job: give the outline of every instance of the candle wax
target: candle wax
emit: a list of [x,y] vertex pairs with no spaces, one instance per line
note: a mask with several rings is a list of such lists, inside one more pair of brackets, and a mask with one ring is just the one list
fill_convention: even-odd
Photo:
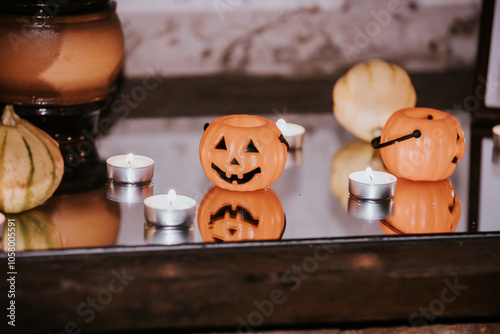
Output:
[[171,211],[180,210],[185,210],[194,207],[196,204],[195,200],[189,197],[180,195],[176,195],[175,199],[172,202],[167,194],[151,196],[145,199],[144,204],[152,209],[163,210],[173,210]]
[[390,174],[382,172],[376,171],[372,171],[373,175],[371,179],[369,175],[369,174],[364,171],[359,171],[357,172],[351,173],[350,177],[353,181],[361,183],[372,184],[386,184],[395,182],[397,180],[396,177]]
[[119,155],[108,158],[106,161],[110,166],[122,168],[143,168],[148,167],[154,164],[154,160],[148,157],[140,155],[133,155],[133,159],[127,159],[128,155]]
[[300,125],[291,123],[288,123],[281,119],[279,119],[276,123],[278,127],[282,133],[285,137],[290,136],[297,136],[305,133],[305,128]]

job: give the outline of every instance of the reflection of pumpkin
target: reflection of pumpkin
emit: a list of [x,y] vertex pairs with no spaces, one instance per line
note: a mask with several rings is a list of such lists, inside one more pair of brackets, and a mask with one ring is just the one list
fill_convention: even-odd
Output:
[[198,226],[202,237],[205,242],[220,242],[254,240],[273,240],[280,239],[285,227],[285,216],[279,200],[275,193],[269,188],[251,192],[236,192],[223,189],[214,186],[205,196],[199,207],[198,216]]
[[61,243],[60,236],[56,227],[44,213],[37,209],[33,209],[19,214],[8,214],[5,219],[3,236],[2,241],[3,245],[3,249],[6,253],[8,249],[8,242],[9,232],[15,232],[15,250],[20,251],[37,250],[56,249],[61,248]]
[[416,102],[416,93],[409,77],[402,67],[379,60],[373,60],[368,62],[358,64],[351,69],[337,81],[333,89],[333,110],[336,118],[342,126],[362,140],[369,141],[378,135],[393,112],[402,108],[414,107]]
[[332,160],[332,168],[330,178],[330,186],[333,193],[341,202],[344,207],[347,207],[347,202],[349,193],[348,188],[349,173],[357,171],[364,170],[368,167],[370,167],[374,170],[387,172],[380,157],[378,150],[374,150],[369,143],[359,140],[355,140],[346,144],[343,148],[336,152]]
[[449,113],[429,108],[409,108],[400,110],[394,113],[387,122],[382,132],[380,142],[385,143],[400,137],[411,134],[416,130],[420,130],[420,137],[407,139],[380,149],[382,159],[389,171],[399,177],[414,180],[436,181],[448,178],[454,171],[457,165],[464,155],[465,147],[464,133],[457,119]]
[[287,157],[287,144],[282,134],[274,122],[266,118],[249,115],[231,115],[218,118],[208,125],[201,139],[199,150],[201,163],[205,173],[211,182],[220,187],[225,189],[241,191],[251,191],[268,187],[278,179],[284,168]]
[[449,180],[444,180],[432,182],[414,181],[402,179],[398,179],[395,195],[394,215],[390,218],[381,221],[380,223],[383,230],[386,234],[409,234],[432,233],[449,233],[455,231],[461,215],[461,206],[458,196],[455,194],[453,186]]
[[55,196],[40,207],[55,224],[61,236],[62,244],[62,248],[94,247],[114,245],[118,235],[120,224],[120,210],[119,205],[106,200],[104,189],[96,189],[96,190],[64,195]]
[[34,208],[42,203],[52,195],[58,186],[62,178],[64,170],[64,162],[57,142],[46,133],[25,120],[21,119],[14,111],[12,105],[7,105],[3,113],[0,126],[1,154],[2,159],[0,169],[0,210],[9,213],[16,213]]

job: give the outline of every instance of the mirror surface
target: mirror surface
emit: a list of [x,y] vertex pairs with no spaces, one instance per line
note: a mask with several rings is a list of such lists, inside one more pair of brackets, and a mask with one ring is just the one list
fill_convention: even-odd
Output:
[[[45,204],[29,212],[42,222],[39,230],[32,228],[22,229],[25,249],[76,248],[110,246],[133,246],[151,244],[170,245],[192,243],[259,240],[285,240],[432,233],[453,233],[499,231],[498,206],[500,199],[500,153],[494,149],[492,139],[488,137],[482,139],[482,154],[479,217],[479,224],[471,224],[467,221],[469,208],[470,118],[466,113],[455,113],[464,130],[467,144],[465,156],[449,179],[441,182],[398,182],[395,198],[390,201],[360,201],[348,197],[348,176],[350,172],[364,170],[369,165],[375,170],[383,170],[383,165],[376,151],[367,143],[360,141],[341,127],[330,112],[306,114],[263,115],[275,121],[282,117],[288,122],[303,125],[306,130],[302,151],[289,152],[286,168],[268,192],[236,193],[215,188],[204,173],[199,160],[199,144],[204,124],[212,121],[216,116],[153,118],[133,118],[120,121],[108,134],[97,142],[98,151],[103,160],[111,156],[132,153],[154,158],[153,185],[110,188],[109,184],[98,189],[81,193],[55,196]],[[125,203],[131,199],[137,201],[151,194],[166,194],[170,189],[195,200],[197,216],[192,225],[181,228],[158,228],[145,222],[143,202]],[[24,225],[29,217],[17,219]]]

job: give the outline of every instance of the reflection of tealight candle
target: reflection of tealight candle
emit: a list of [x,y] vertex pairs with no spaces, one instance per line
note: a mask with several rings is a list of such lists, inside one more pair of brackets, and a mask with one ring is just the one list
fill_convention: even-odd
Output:
[[500,124],[495,126],[492,129],[493,133],[493,137],[494,147],[496,148],[500,148]]
[[349,175],[349,193],[354,196],[361,199],[386,199],[394,196],[397,178],[394,175],[378,171],[372,171],[369,166],[365,171],[360,171],[354,172]]
[[194,229],[192,224],[185,227],[166,227],[154,225],[146,222],[144,228],[144,239],[146,243],[150,244],[173,245],[183,244],[190,243],[194,242]]
[[287,141],[289,145],[290,150],[297,150],[302,148],[303,140],[305,129],[303,126],[297,124],[289,123],[282,119],[279,119],[276,124],[280,130]]
[[139,155],[134,155],[131,153],[127,155],[119,155],[108,158],[106,162],[107,164],[107,173],[108,179],[118,183],[143,183],[150,182],[153,176],[154,166],[154,160],[148,157]]
[[347,210],[350,215],[358,218],[371,221],[389,218],[394,214],[394,196],[388,199],[376,200],[366,200],[357,198],[353,196],[349,196]]
[[167,194],[156,195],[148,197],[144,201],[144,210],[146,221],[152,224],[164,226],[180,226],[192,223],[194,221],[196,201],[190,197],[177,195],[174,190],[170,190]]
[[128,184],[122,183],[108,182],[106,189],[106,198],[112,201],[117,202],[133,204],[134,203],[142,203],[145,199],[153,194],[153,182],[149,182],[145,184]]

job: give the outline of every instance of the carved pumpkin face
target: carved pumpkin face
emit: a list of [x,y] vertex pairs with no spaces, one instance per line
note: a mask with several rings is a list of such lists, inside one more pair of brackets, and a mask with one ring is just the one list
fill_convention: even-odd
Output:
[[429,108],[408,108],[396,111],[389,119],[383,129],[380,142],[384,143],[411,134],[418,129],[421,135],[417,138],[412,138],[398,142],[380,149],[383,162],[391,173],[399,177],[417,181],[432,181],[443,180],[451,176],[457,165],[464,156],[465,148],[465,142],[463,130],[457,119],[449,113]]
[[249,115],[231,115],[218,118],[207,126],[201,140],[199,150],[201,163],[204,171],[210,181],[221,188],[239,191],[253,191],[271,186],[279,177],[283,170],[286,163],[288,145],[275,123],[268,119],[261,117]]
[[461,208],[460,201],[454,191],[453,186],[449,180],[444,180],[432,182],[414,181],[402,179],[398,179],[395,194],[394,215],[390,218],[380,221],[382,229],[386,234],[412,234],[435,233],[449,233],[454,232],[457,227],[461,213]]
[[198,213],[198,226],[202,237],[205,242],[224,242],[254,240],[275,240],[281,238],[283,232],[285,227],[285,216],[280,201],[274,192],[268,188],[250,192],[238,192],[226,190],[218,187],[213,187],[205,196],[200,205]]

